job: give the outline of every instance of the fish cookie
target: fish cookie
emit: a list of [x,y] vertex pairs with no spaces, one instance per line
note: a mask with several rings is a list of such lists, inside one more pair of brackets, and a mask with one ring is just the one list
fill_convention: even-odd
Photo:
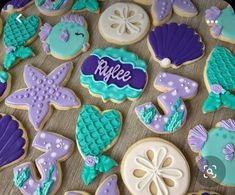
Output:
[[51,26],[50,24],[46,23],[43,25],[39,34],[40,38],[41,39],[44,51],[48,54],[50,54],[56,58],[64,60],[67,60],[72,59],[85,52],[88,50],[90,46],[88,42],[89,42],[89,34],[87,30],[87,24],[84,17],[74,14],[70,14],[62,17],[60,22],[55,25],[56,26]]
[[209,95],[205,101],[203,105],[203,112],[205,113],[214,111],[219,109],[222,107],[226,107],[235,110],[235,96],[230,92],[234,90],[235,90],[235,58],[230,51],[223,47],[215,47],[209,56],[207,60],[207,64],[204,71],[204,80],[207,88],[209,92]]
[[119,135],[121,131],[122,123],[122,117],[120,112],[115,110],[108,110],[101,112],[97,107],[89,105],[84,105],[80,114],[77,121],[76,130],[76,136],[75,134],[78,149],[84,160],[84,165],[82,171],[82,179],[85,184],[88,185],[96,178],[99,173],[106,173],[110,171],[114,166],[117,166],[117,164],[114,160],[107,156],[102,153],[109,149],[117,142]]
[[48,16],[57,16],[62,15],[69,11],[72,6],[73,2],[73,0],[35,0],[35,3],[39,11],[40,12],[45,15]]
[[[98,186],[98,190],[97,188],[95,195],[120,195],[119,190],[117,184],[117,176],[114,174],[109,176]],[[90,195],[89,193],[81,191],[68,191],[70,192],[66,192],[65,195]]]
[[11,77],[9,73],[4,71],[1,71],[0,69],[0,102],[6,97],[7,97],[10,92],[11,86]]
[[190,182],[190,170],[187,161],[184,156],[176,146],[169,142],[165,140],[158,138],[147,138],[141,140],[137,142],[128,149],[123,158],[121,165],[121,172],[122,178],[125,184],[129,190],[131,194],[138,195],[180,195],[185,195],[188,189]]
[[[235,163],[234,153],[235,145],[235,122],[232,118],[227,120],[223,120],[217,123],[216,127],[208,132],[206,130],[202,125],[198,125],[190,130],[188,137],[188,142],[190,146],[193,151],[198,153],[200,155],[196,159],[199,167],[202,172],[208,177],[214,181],[222,185],[226,186],[235,187],[235,179],[234,175]],[[210,169],[214,173],[212,174],[207,170]]]
[[82,85],[88,88],[90,93],[95,96],[101,97],[104,102],[106,102],[109,100],[116,103],[120,103],[128,99],[133,101],[140,96],[144,89],[147,83],[147,67],[146,63],[142,60],[137,57],[134,53],[128,52],[124,49],[107,48],[105,49],[97,49],[93,51],[90,55],[83,63],[81,67],[80,76],[80,81]]
[[215,6],[214,6],[207,10],[206,9],[206,14],[205,18],[207,23],[210,27],[210,32],[213,37],[220,40],[235,44],[235,29],[233,25],[235,18],[235,14],[233,8],[230,6],[222,10],[221,10]]
[[152,102],[146,103],[135,108],[135,111],[140,120],[145,126],[151,130],[156,133],[163,134],[172,133],[176,131],[182,127],[186,121],[187,117],[187,109],[185,104],[183,100],[192,98],[197,95],[198,88],[198,84],[194,81],[178,75],[164,72],[160,72],[156,79],[154,84],[155,88],[163,93],[158,96],[157,99],[159,103],[165,114],[166,115],[161,115],[157,108],[153,104]]
[[27,152],[28,146],[28,138],[25,130],[21,123],[14,117],[10,115],[0,114],[0,171],[7,167],[12,165],[13,164],[17,163],[25,158]]
[[159,62],[162,68],[167,68],[171,67],[174,68],[178,68],[182,66],[182,65],[186,65],[194,62],[200,59],[204,54],[205,47],[200,37],[194,29],[190,27],[186,24],[181,24],[171,23],[155,27],[148,35],[148,47],[155,61]]
[[86,11],[98,13],[100,12],[99,4],[99,0],[75,0],[75,2],[72,7],[72,11],[75,12],[81,12]]
[[186,194],[188,195],[221,195],[219,193],[210,191],[205,191],[203,190],[201,191],[189,193]]
[[22,11],[29,6],[35,2],[32,0],[11,0],[7,2],[4,6],[2,10],[5,12],[11,13],[16,12],[20,12]]
[[37,35],[41,25],[41,21],[39,17],[34,15],[25,18],[21,16],[21,21],[20,23],[17,19],[20,13],[16,13],[9,15],[9,16],[4,27],[3,34],[3,42],[6,49],[6,54],[3,62],[4,68],[8,70],[10,68],[21,60],[26,59],[34,55],[33,51],[28,47],[24,47],[34,41],[37,37]]
[[52,106],[59,110],[67,110],[80,107],[80,100],[76,96],[73,91],[65,87],[64,86],[69,79],[73,67],[72,63],[64,63],[55,69],[48,75],[36,68],[30,65],[26,65],[24,69],[24,80],[27,86],[27,88],[22,89],[15,92],[6,98],[5,103],[9,106],[18,109],[24,109],[28,110],[29,119],[35,129],[38,130],[42,129],[47,120],[49,119],[52,113]]
[[[36,166],[31,162],[24,163],[18,166],[13,169],[14,177],[14,183],[16,187],[20,189],[21,192],[25,195],[44,195],[55,194],[60,187],[62,178],[62,172],[60,164],[63,160],[64,161],[69,158],[73,151],[74,145],[73,141],[69,139],[58,134],[51,133],[47,132],[38,132],[35,137],[32,144],[33,147],[43,152],[44,153],[37,158],[36,157],[35,162]],[[36,168],[40,174],[40,180],[37,176],[35,168]]]
[[137,5],[132,3],[115,3],[105,10],[100,17],[98,26],[101,34],[106,41],[120,45],[127,45],[135,43],[139,41],[144,38],[148,31],[150,27],[149,17],[148,16],[144,9]]

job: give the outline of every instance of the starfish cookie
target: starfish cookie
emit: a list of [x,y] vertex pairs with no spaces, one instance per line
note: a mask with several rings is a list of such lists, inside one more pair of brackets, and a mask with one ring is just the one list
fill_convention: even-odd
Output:
[[40,130],[44,125],[47,120],[51,114],[51,106],[53,106],[57,109],[65,110],[67,109],[80,107],[80,101],[73,92],[73,91],[62,86],[67,82],[70,75],[73,67],[72,63],[64,63],[58,67],[52,72],[48,75],[36,68],[30,65],[26,65],[24,69],[24,78],[27,88],[19,90],[10,95],[5,101],[7,105],[15,108],[22,109],[28,109],[29,114],[29,118],[32,124],[36,130]]

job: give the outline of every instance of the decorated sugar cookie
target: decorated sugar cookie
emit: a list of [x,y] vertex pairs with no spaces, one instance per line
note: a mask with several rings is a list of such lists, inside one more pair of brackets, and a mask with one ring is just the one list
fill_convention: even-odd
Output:
[[69,79],[73,67],[72,63],[64,63],[58,67],[48,75],[36,68],[30,65],[26,65],[24,69],[24,80],[27,86],[27,88],[22,89],[15,92],[6,98],[5,103],[9,106],[18,109],[27,109],[30,121],[36,130],[42,129],[42,128],[52,113],[52,106],[57,109],[62,110],[67,110],[72,108],[76,108],[80,107],[80,100],[76,96],[73,91],[63,86]]
[[210,191],[205,191],[203,190],[201,191],[189,193],[186,195],[221,195],[219,193]]
[[114,166],[117,166],[117,164],[114,160],[107,156],[102,153],[107,150],[113,146],[116,142],[119,136],[121,130],[122,124],[122,118],[121,113],[115,110],[108,110],[101,112],[97,107],[89,105],[84,105],[78,119],[76,127],[76,140],[79,152],[80,152],[84,160],[84,164],[83,169],[81,174],[83,182],[88,185],[96,178],[99,173],[106,173],[110,171]]
[[[111,175],[108,177],[99,185],[97,190],[96,191],[95,195],[118,195],[120,194],[119,191],[117,184],[117,176],[115,175]],[[70,192],[66,192],[65,195],[90,195],[89,193],[81,191],[68,191]]]
[[7,2],[4,6],[2,10],[9,13],[16,12],[18,12],[22,11],[34,2],[33,0],[11,0]]
[[171,143],[165,140],[158,138],[147,138],[141,140],[137,142],[128,149],[123,158],[121,165],[121,172],[122,178],[126,186],[129,190],[131,194],[140,195],[181,195],[186,194],[190,183],[190,172],[188,163],[183,154],[179,150],[178,148]]
[[114,43],[120,45],[127,45],[135,43],[139,41],[143,38],[144,38],[148,31],[150,26],[149,18],[147,14],[144,9],[137,5],[132,3],[115,3],[105,10],[102,14],[99,20],[99,30],[104,39],[108,41],[109,42]]
[[22,17],[19,19],[23,22],[18,22],[17,18],[19,15],[19,13],[15,13],[10,15],[9,16],[4,27],[3,36],[3,42],[6,48],[6,54],[3,63],[5,69],[9,69],[10,68],[14,65],[20,60],[26,59],[34,55],[33,51],[28,47],[24,47],[29,44],[34,40],[36,39],[39,29],[41,25],[41,22],[39,17],[34,15],[26,17],[26,18]]
[[85,52],[89,49],[90,46],[88,42],[89,42],[89,34],[87,30],[87,24],[83,16],[81,16],[74,14],[69,14],[62,17],[60,22],[55,25],[56,26],[51,26],[50,24],[46,23],[43,25],[39,34],[40,38],[42,42],[44,51],[48,54],[50,54],[56,58],[64,60],[72,59]]
[[206,13],[205,17],[207,24],[211,27],[210,30],[212,36],[217,39],[235,44],[235,30],[232,25],[235,19],[235,14],[233,8],[230,6],[222,10],[215,6],[214,6],[207,10],[206,9]]
[[160,72],[156,79],[154,84],[155,88],[163,93],[158,96],[157,99],[160,105],[165,113],[165,115],[161,115],[157,108],[153,104],[152,102],[146,103],[135,108],[135,110],[137,115],[142,123],[148,128],[154,132],[162,134],[167,133],[172,133],[181,128],[184,124],[186,120],[187,116],[187,109],[185,104],[183,100],[192,98],[197,95],[198,88],[198,84],[194,81],[184,77],[174,74],[164,72]]
[[[25,195],[44,195],[55,194],[59,188],[61,184],[62,176],[62,171],[60,165],[61,162],[66,160],[70,156],[73,151],[74,147],[73,141],[60,135],[52,133],[44,132],[38,132],[35,137],[32,144],[33,147],[43,152],[45,152],[35,160],[36,167],[35,167],[32,162],[28,162],[20,165],[14,168],[13,173],[14,171],[14,183],[17,188],[19,188],[21,192]],[[37,168],[40,174],[40,180],[35,174],[35,169]]]
[[20,122],[12,116],[11,115],[3,114],[0,113],[0,171],[7,167],[20,161],[24,159],[26,155],[28,147],[28,140],[26,132],[24,128]]
[[163,68],[167,68],[171,67],[174,68],[178,68],[184,65],[195,62],[203,56],[205,47],[199,36],[194,29],[185,24],[170,23],[155,27],[149,34],[148,39],[148,47],[154,59],[155,60],[160,63]]
[[11,78],[10,74],[4,71],[1,71],[0,69],[0,102],[9,94],[11,87]]
[[35,0],[35,3],[39,11],[43,14],[49,16],[55,16],[62,15],[68,11],[69,11],[73,3],[73,0]]
[[[224,120],[219,122],[213,129],[208,132],[206,130],[202,125],[198,125],[189,131],[188,142],[190,146],[193,151],[199,153],[199,155],[196,159],[200,169],[202,171],[209,177],[216,182],[222,185],[228,186],[235,187],[235,180],[233,172],[235,168],[235,160],[234,156],[235,142],[235,122],[233,119]],[[209,175],[207,169],[211,169],[215,174]],[[218,167],[218,169],[215,169],[214,166]]]
[[219,109],[222,107],[226,107],[235,110],[235,96],[231,93],[235,88],[235,58],[230,51],[223,47],[216,47],[211,53],[208,58],[207,60],[207,64],[204,71],[204,77],[205,83],[209,92],[209,95],[205,101],[203,105],[203,112],[205,113],[214,111]]
[[75,0],[75,2],[72,7],[72,11],[75,12],[82,12],[87,10],[87,11],[99,13],[100,11],[99,5],[99,1],[97,0]]
[[104,102],[110,100],[116,103],[121,103],[127,99],[134,100],[140,96],[144,89],[146,85],[147,81],[147,67],[146,63],[142,60],[137,57],[134,53],[128,52],[124,49],[107,48],[105,49],[97,49],[93,51],[90,55],[83,63],[81,67],[80,76],[80,81],[82,85],[88,88],[90,93],[95,96],[101,97]]

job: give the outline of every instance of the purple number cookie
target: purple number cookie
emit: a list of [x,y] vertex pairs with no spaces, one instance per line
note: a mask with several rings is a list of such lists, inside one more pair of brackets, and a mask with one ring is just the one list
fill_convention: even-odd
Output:
[[9,12],[10,13],[18,11],[17,12],[23,11],[23,10],[34,2],[33,0],[12,0],[8,1],[5,5],[4,4],[3,11]]
[[73,91],[65,87],[63,87],[68,80],[71,74],[73,67],[72,63],[64,63],[58,67],[48,75],[36,68],[30,65],[26,65],[24,69],[24,78],[27,88],[22,89],[15,92],[8,97],[5,102],[8,106],[20,109],[28,109],[29,117],[30,120],[35,129],[37,130],[41,129],[49,118],[52,113],[51,110],[51,105],[57,109],[62,110],[67,110],[72,108],[76,108],[80,107],[80,100],[76,96]]
[[11,78],[10,74],[4,71],[1,71],[0,69],[0,102],[9,94],[11,87]]
[[193,97],[197,94],[198,86],[196,82],[178,75],[173,74],[164,72],[160,72],[154,84],[155,87],[160,91],[165,92],[157,97],[157,99],[164,112],[167,114],[161,115],[155,106],[151,102],[138,106],[135,110],[137,115],[143,124],[153,131],[153,132],[162,134],[167,133],[171,133],[182,127],[186,120],[187,114],[187,110],[185,105],[183,99],[188,99]]
[[16,187],[20,189],[21,192],[25,195],[42,194],[46,195],[53,194],[59,189],[61,182],[62,177],[62,173],[60,165],[60,162],[66,160],[70,156],[74,149],[74,145],[73,141],[60,135],[52,133],[44,132],[38,132],[33,141],[32,146],[37,149],[45,152],[35,160],[36,166],[40,174],[42,179],[39,180],[35,175],[34,165],[30,162],[22,164],[14,168],[13,173],[14,171],[14,183]]

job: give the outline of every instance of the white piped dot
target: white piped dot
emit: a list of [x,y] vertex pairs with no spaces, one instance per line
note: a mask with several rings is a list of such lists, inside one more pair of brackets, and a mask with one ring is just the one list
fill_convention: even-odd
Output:
[[169,81],[168,84],[170,86],[172,86],[174,83],[171,81]]
[[40,137],[44,139],[46,136],[46,134],[45,133],[41,133],[40,136]]
[[66,144],[64,147],[65,150],[68,150],[69,148],[68,144],[67,146]]
[[41,164],[45,162],[45,159],[41,158],[41,160],[40,158],[38,162]]
[[160,125],[158,124],[157,123],[154,127],[157,129],[159,129]]
[[184,82],[184,79],[182,78],[179,79],[180,82]]
[[55,158],[57,155],[55,152],[52,152],[51,155],[51,157]]
[[173,95],[171,96],[176,96],[177,95],[177,91],[175,89],[171,94]]

